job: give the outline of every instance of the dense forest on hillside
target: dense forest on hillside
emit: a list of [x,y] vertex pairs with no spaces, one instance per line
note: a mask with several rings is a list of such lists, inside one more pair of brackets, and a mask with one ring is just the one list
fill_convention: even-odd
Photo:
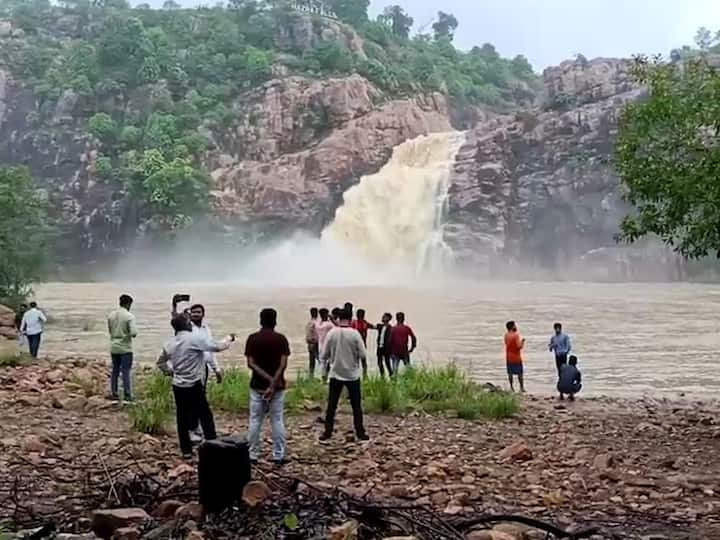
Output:
[[[208,176],[201,166],[201,157],[211,143],[207,134],[229,127],[234,115],[233,102],[239,95],[273,78],[291,75],[319,78],[359,73],[375,84],[388,99],[440,91],[465,104],[480,104],[504,110],[532,102],[538,80],[524,56],[504,60],[489,43],[465,53],[452,46],[453,32],[460,23],[450,14],[440,12],[430,34],[409,35],[414,20],[398,6],[389,6],[377,20],[368,19],[368,0],[330,0],[326,2],[233,0],[228,5],[209,8],[183,9],[170,0],[159,10],[144,4],[131,9],[125,0],[67,0],[56,6],[45,0],[13,0],[2,3],[0,18],[12,25],[0,47],[0,64],[35,92],[38,105],[30,120],[42,127],[60,99],[69,97],[81,103],[87,131],[98,144],[97,177],[104,182],[119,182],[143,202],[145,211],[163,228],[183,226],[207,203]],[[298,19],[309,19],[316,38],[307,43],[296,34]],[[139,105],[138,92],[150,98]]]

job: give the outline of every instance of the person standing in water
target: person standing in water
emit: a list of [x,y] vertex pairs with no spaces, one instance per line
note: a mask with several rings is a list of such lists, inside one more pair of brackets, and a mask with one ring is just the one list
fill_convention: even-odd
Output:
[[119,379],[122,374],[124,401],[134,401],[132,381],[133,349],[132,341],[137,335],[137,329],[134,315],[130,312],[133,302],[133,298],[126,294],[119,296],[119,307],[109,314],[107,322],[111,345],[110,349],[112,365],[110,388],[111,399],[115,401],[119,400]]
[[21,332],[27,337],[30,353],[33,358],[37,358],[44,328],[47,319],[44,313],[38,307],[35,301],[29,303],[29,309],[23,315],[21,323]]
[[317,327],[319,316],[319,309],[313,306],[310,310],[310,319],[306,326],[305,333],[305,337],[308,350],[309,360],[309,364],[308,368],[310,378],[314,378],[316,366],[319,359],[319,347]]
[[[189,318],[192,324],[192,332],[201,336],[208,341],[212,341],[213,337],[212,332],[208,324],[204,321],[206,312],[204,306],[200,304],[194,304],[189,309]],[[222,372],[218,363],[214,352],[204,352],[205,364],[205,374],[203,382],[204,389],[206,392],[210,371],[212,371],[218,383],[222,383]],[[194,428],[190,434],[191,442],[201,442],[203,438],[199,418],[196,419]]]
[[340,315],[339,326],[329,332],[321,357],[325,363],[330,366],[328,403],[325,420],[325,430],[320,437],[321,441],[329,440],[333,435],[335,417],[339,400],[343,387],[347,388],[352,409],[355,433],[358,440],[365,441],[370,440],[364,428],[361,385],[362,366],[366,359],[366,350],[360,334],[351,327],[352,312],[342,309]]
[[[396,325],[392,328],[390,336],[390,352],[392,363],[392,368],[393,374],[397,374],[399,370],[399,366],[401,361],[406,367],[410,365],[410,356],[417,347],[417,339],[411,327],[405,324],[405,314],[399,311],[396,315]],[[410,348],[407,347],[410,340]]]
[[391,324],[392,316],[390,313],[385,313],[382,318],[382,322],[376,326],[378,332],[377,343],[377,354],[378,368],[381,375],[383,378],[385,375],[385,369],[387,369],[388,374],[391,378],[394,374],[390,357],[391,335],[392,328]]
[[205,352],[217,353],[228,349],[236,337],[233,333],[220,343],[211,340],[201,333],[193,331],[189,318],[183,314],[178,314],[170,321],[176,335],[163,347],[157,361],[157,366],[165,374],[171,376],[176,408],[177,431],[181,452],[185,459],[192,459],[192,443],[189,432],[194,428],[198,416],[206,440],[212,440],[216,438],[214,418],[206,397],[204,383],[207,368]]
[[524,380],[524,371],[522,353],[522,349],[524,348],[525,340],[519,333],[517,325],[513,320],[506,323],[506,333],[504,337],[506,356],[506,365],[511,391],[515,392],[514,385],[514,376],[517,376],[519,383],[521,392],[525,393]]
[[554,325],[554,334],[550,339],[549,350],[554,353],[557,372],[559,378],[561,371],[561,366],[567,364],[569,354],[572,348],[571,341],[568,335],[562,331],[562,324],[557,321]]
[[250,459],[254,462],[258,461],[262,453],[262,440],[261,435],[265,414],[270,413],[273,445],[272,459],[276,465],[280,466],[286,463],[286,435],[284,423],[284,403],[286,383],[284,376],[290,352],[288,341],[284,335],[275,331],[277,324],[277,312],[273,309],[263,309],[260,314],[261,329],[248,337],[245,350],[248,366],[252,373],[250,384],[250,414],[248,436],[250,447]]

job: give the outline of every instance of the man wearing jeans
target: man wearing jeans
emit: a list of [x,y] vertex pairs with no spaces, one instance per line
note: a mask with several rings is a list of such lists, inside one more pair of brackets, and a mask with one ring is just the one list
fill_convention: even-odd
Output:
[[27,338],[30,353],[33,358],[37,358],[45,323],[48,321],[43,312],[39,309],[36,302],[30,302],[29,310],[24,313],[21,324],[21,331]]
[[108,327],[111,343],[111,358],[112,362],[111,385],[111,399],[119,400],[118,380],[121,373],[123,381],[123,396],[125,401],[132,401],[133,397],[131,372],[133,361],[133,350],[132,341],[137,335],[137,331],[134,317],[130,312],[133,300],[128,294],[122,294],[119,299],[119,307],[108,315]]
[[250,384],[250,414],[248,435],[251,461],[256,462],[260,459],[262,452],[262,429],[265,415],[269,413],[271,423],[273,446],[273,460],[276,465],[281,466],[286,463],[286,436],[284,422],[284,402],[286,385],[284,374],[290,354],[289,343],[285,336],[275,331],[277,323],[277,312],[273,309],[264,309],[260,314],[261,329],[248,337],[245,350],[248,366],[252,373]]
[[560,377],[561,371],[561,367],[568,363],[568,356],[572,348],[571,342],[569,336],[563,332],[562,324],[558,322],[554,324],[554,334],[550,339],[549,350],[554,353],[558,377]]
[[324,362],[330,367],[329,376],[329,391],[324,433],[320,437],[321,442],[330,439],[333,433],[335,416],[339,400],[343,387],[347,387],[353,414],[354,426],[357,439],[363,441],[369,440],[364,427],[362,405],[361,378],[363,371],[362,367],[366,361],[366,350],[361,334],[351,327],[352,312],[347,309],[342,309],[339,318],[339,326],[328,333],[321,355]]

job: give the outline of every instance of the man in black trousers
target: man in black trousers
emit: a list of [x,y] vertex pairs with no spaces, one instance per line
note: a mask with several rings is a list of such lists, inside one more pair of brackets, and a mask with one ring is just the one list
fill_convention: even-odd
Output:
[[189,432],[196,427],[198,417],[206,440],[216,439],[214,419],[205,395],[204,386],[206,371],[205,352],[217,353],[228,349],[235,336],[231,335],[221,343],[217,343],[202,333],[193,333],[191,321],[183,314],[173,316],[171,324],[176,334],[164,347],[158,359],[157,364],[160,370],[173,378],[173,390],[176,406],[177,429],[181,452],[185,459],[192,459],[192,445]]

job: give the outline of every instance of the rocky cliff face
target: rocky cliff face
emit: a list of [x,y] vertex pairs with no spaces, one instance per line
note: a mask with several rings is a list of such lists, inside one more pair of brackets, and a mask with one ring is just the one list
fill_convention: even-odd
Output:
[[452,180],[446,236],[462,264],[478,274],[515,272],[519,275],[542,271],[550,275],[574,275],[597,278],[670,277],[676,273],[676,258],[662,247],[649,243],[640,247],[618,247],[614,240],[621,219],[630,209],[623,201],[618,178],[611,164],[619,113],[624,104],[641,97],[642,90],[631,83],[624,60],[597,59],[592,61],[570,61],[544,72],[549,109],[542,112],[527,112],[482,123],[468,133],[468,141],[459,152]]
[[[229,128],[205,133],[215,144],[205,160],[213,178],[212,201],[213,215],[234,235],[253,228],[255,238],[297,229],[318,233],[332,218],[345,190],[386,163],[396,145],[425,133],[451,130],[471,118],[474,124],[456,160],[450,194],[446,238],[462,264],[481,273],[512,269],[542,269],[556,275],[574,271],[588,277],[633,277],[633,273],[659,269],[664,277],[676,259],[654,244],[632,249],[617,247],[613,239],[622,216],[629,210],[623,202],[611,161],[619,111],[626,102],[640,98],[642,91],[631,83],[625,62],[618,60],[570,61],[544,72],[547,108],[504,117],[452,109],[441,94],[391,101],[360,75],[319,81],[296,77],[280,77],[238,98],[232,106],[235,120]],[[50,125],[36,125],[37,105],[32,93],[0,66],[0,162],[28,164],[50,199],[64,228],[60,247],[85,261],[125,248],[136,237],[138,222],[124,196],[94,178],[95,150],[76,122],[83,104],[69,92],[55,106]],[[300,46],[310,46],[317,33],[301,26],[283,38]],[[161,83],[128,98],[134,107],[164,91]],[[339,26],[333,30],[361,53],[363,45]]]

